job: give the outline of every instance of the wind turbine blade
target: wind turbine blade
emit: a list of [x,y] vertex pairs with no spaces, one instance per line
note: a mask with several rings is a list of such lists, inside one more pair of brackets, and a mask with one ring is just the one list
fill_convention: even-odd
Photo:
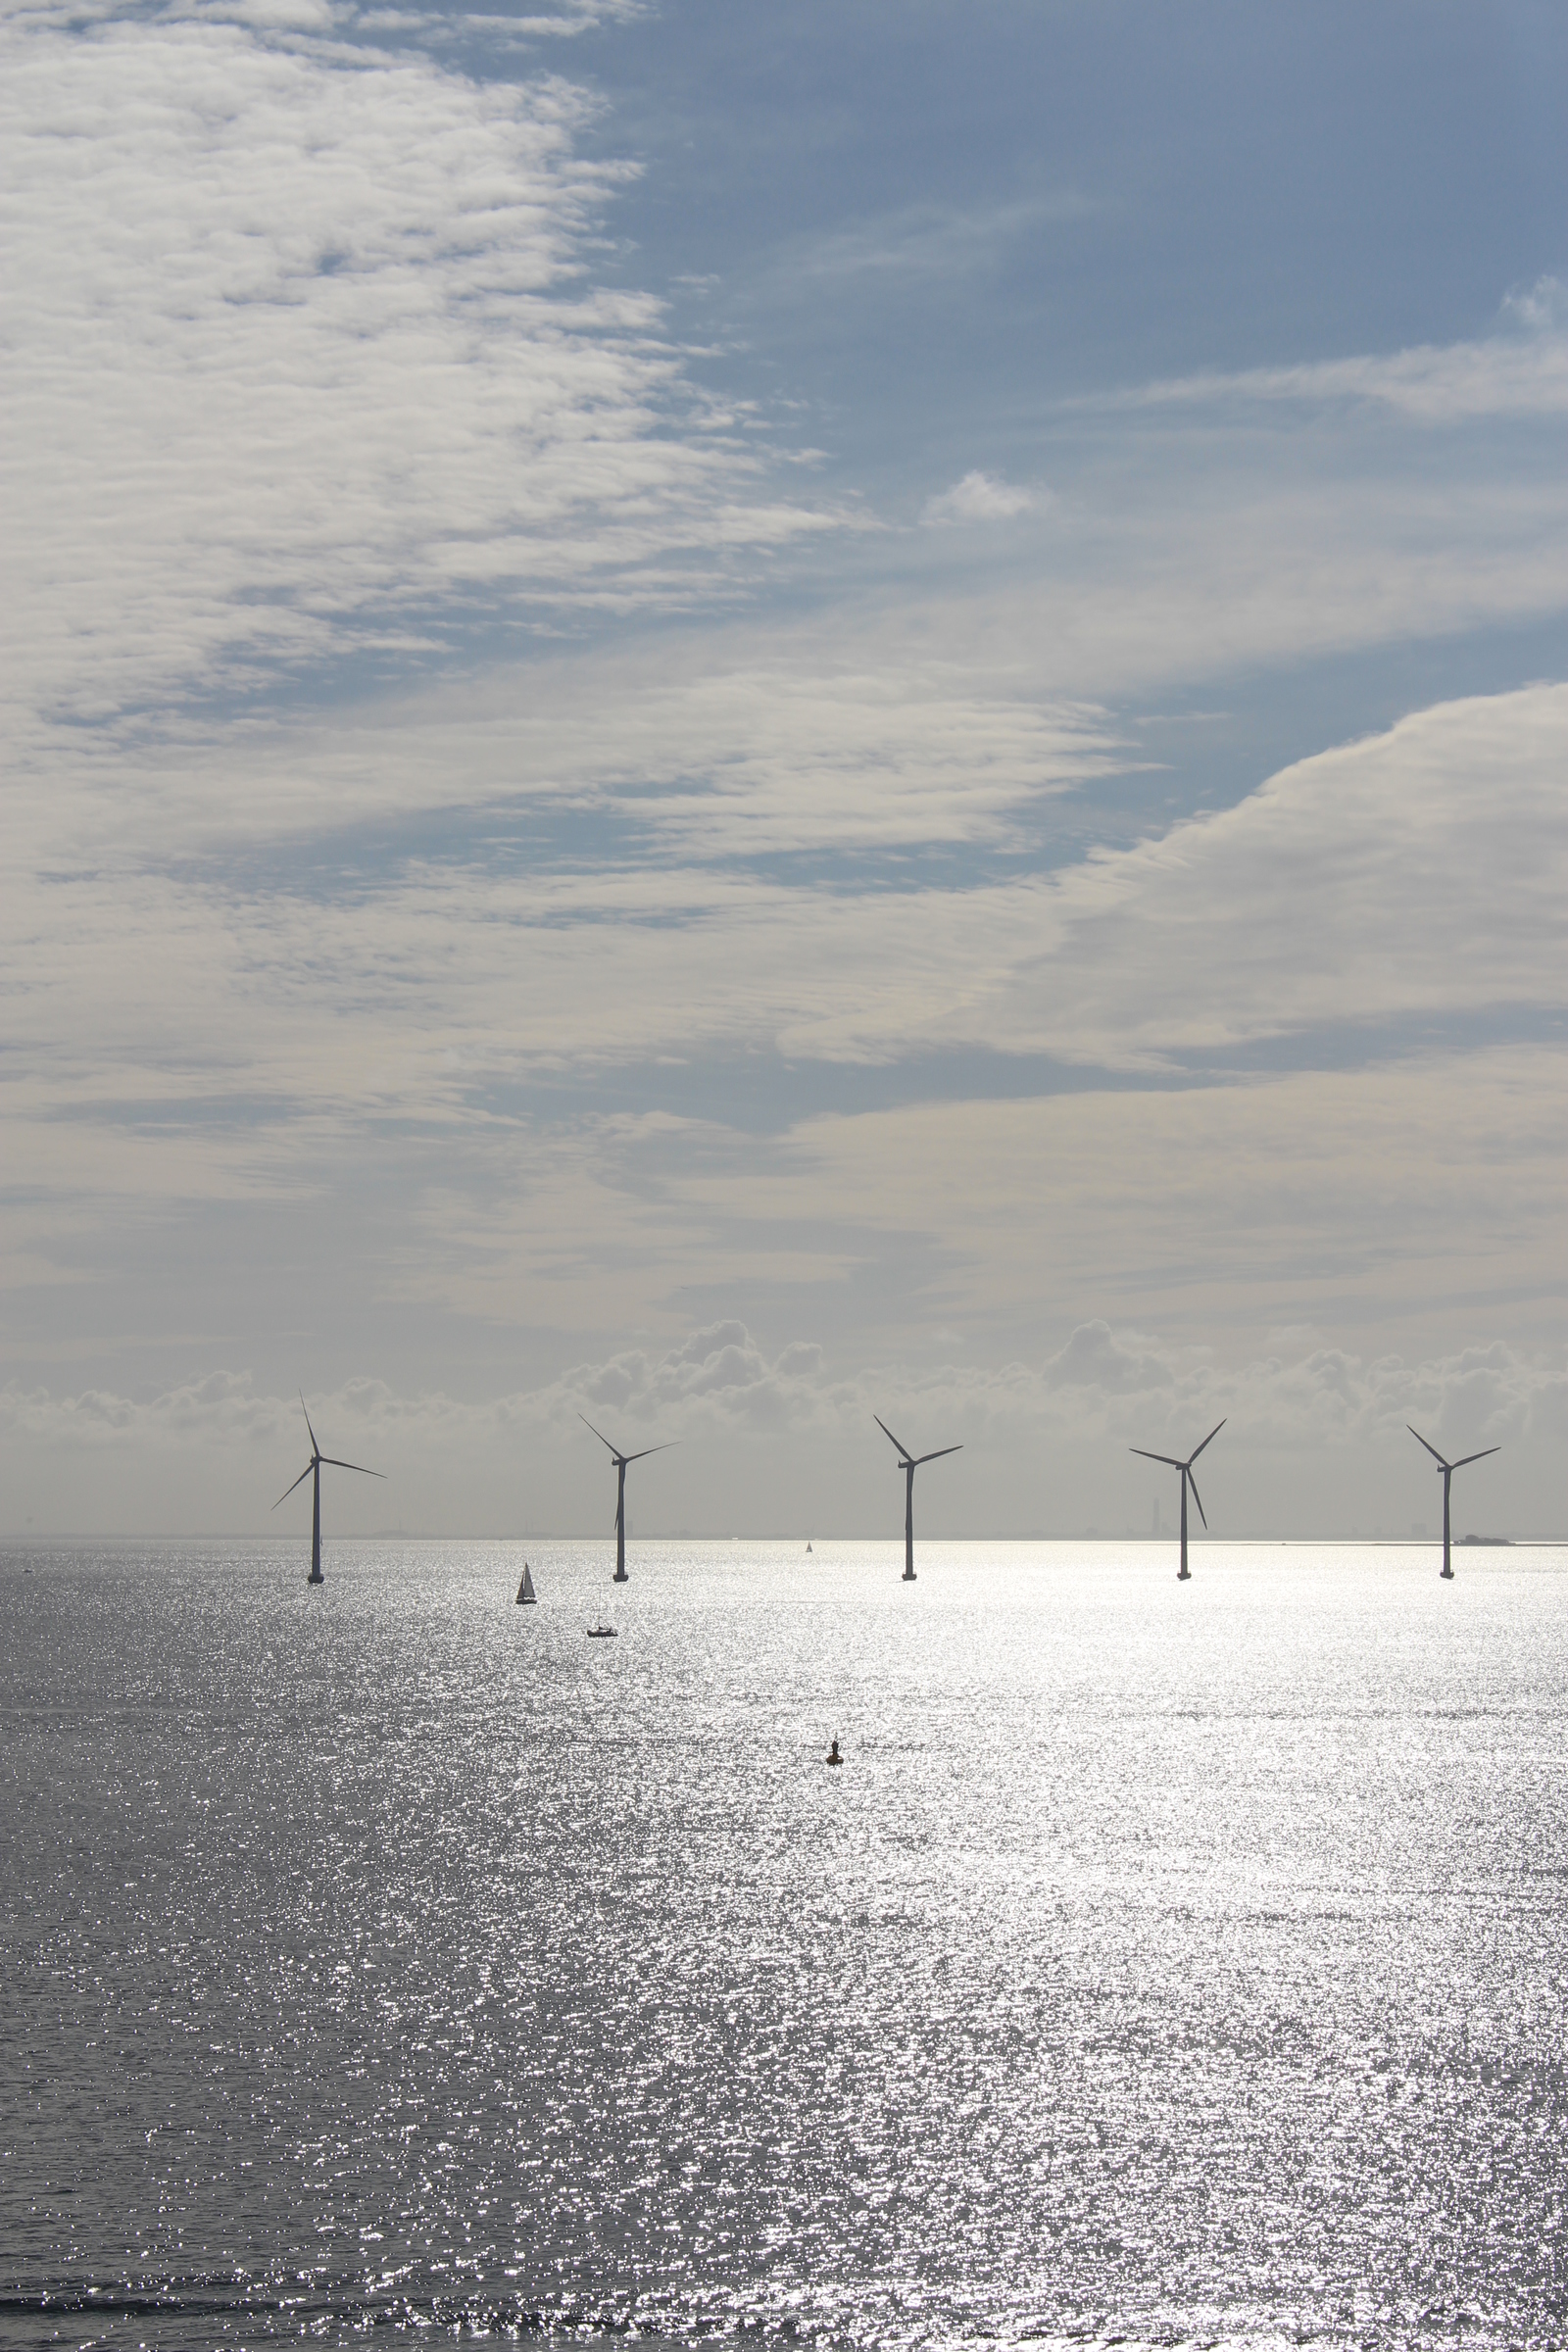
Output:
[[1221,1423],[1217,1425],[1188,1458],[1189,1467],[1194,1462],[1206,1446],[1225,1425],[1224,1418]]
[[1129,1447],[1134,1453],[1183,1470],[1187,1469],[1187,1464],[1175,1457],[1162,1456],[1143,1448]]
[[1407,1424],[1407,1429],[1440,1465],[1449,1470],[1455,1466],[1447,1462],[1412,1426]]
[[874,1419],[890,1440],[905,1462],[908,1462],[913,1458],[906,1447],[897,1439],[880,1416],[873,1414]]
[[1194,1499],[1197,1503],[1203,1526],[1206,1532],[1206,1518],[1194,1475],[1189,1465],[1183,1465],[1184,1473],[1191,1488]]
[[373,1476],[384,1479],[387,1475],[333,1457],[319,1456],[323,1464],[348,1468],[361,1474]]
[[653,1447],[645,1449],[638,1453],[618,1458],[622,1458],[628,1464],[662,1450],[669,1449],[678,1444],[678,1441],[668,1441]]
[[287,1498],[312,1473],[315,1466],[315,1456],[283,1495],[280,1495],[271,1507],[273,1509],[278,1508],[282,1500]]
[[923,1463],[943,1456],[956,1450],[962,1450],[961,1444],[939,1449],[920,1457],[916,1457],[914,1466],[919,1466]]
[[601,1442],[606,1444],[614,1458],[620,1458],[612,1443],[579,1411],[578,1418],[584,1421],[584,1425],[589,1427],[592,1433],[600,1438]]
[[307,1426],[314,1453],[318,1454],[318,1445],[315,1438],[314,1429],[311,1424],[303,1396],[301,1392],[302,1412],[307,1421]]
[[1501,1446],[1494,1446],[1460,1459],[1452,1464],[1451,1468],[1455,1469],[1499,1450]]

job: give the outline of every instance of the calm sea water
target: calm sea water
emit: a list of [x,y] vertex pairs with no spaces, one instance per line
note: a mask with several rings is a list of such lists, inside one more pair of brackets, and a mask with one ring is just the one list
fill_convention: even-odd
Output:
[[903,2346],[970,2343],[1562,2346],[1568,2338],[1568,1551],[1463,1552],[1446,1587],[1430,1548],[1200,1547],[1180,1589],[1171,1545],[931,1544],[906,1589],[895,1544],[635,1544],[631,1586],[613,1591],[604,1544],[530,1544],[540,1605],[514,1605],[524,1546],[328,1544],[326,1587],[308,1592],[298,1545],[88,1546],[0,1553],[0,2343],[208,2344],[430,2329]]

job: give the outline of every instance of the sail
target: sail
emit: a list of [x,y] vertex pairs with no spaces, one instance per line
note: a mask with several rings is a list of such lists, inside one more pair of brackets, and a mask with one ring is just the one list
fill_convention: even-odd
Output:
[[536,1596],[529,1565],[525,1562],[522,1576],[516,1597],[518,1605],[535,1602]]

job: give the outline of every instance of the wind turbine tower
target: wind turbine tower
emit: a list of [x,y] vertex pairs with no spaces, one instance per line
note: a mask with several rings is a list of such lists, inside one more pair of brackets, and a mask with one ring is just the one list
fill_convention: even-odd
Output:
[[1180,1560],[1178,1581],[1191,1581],[1188,1560],[1188,1491],[1190,1487],[1206,1532],[1206,1518],[1193,1472],[1193,1464],[1225,1424],[1223,1418],[1186,1460],[1156,1454],[1141,1448],[1130,1448],[1134,1453],[1177,1468],[1181,1474],[1180,1487]]
[[913,1561],[912,1509],[913,1477],[915,1469],[924,1463],[962,1448],[961,1444],[942,1448],[919,1457],[913,1457],[877,1415],[872,1415],[896,1447],[906,1481],[906,1564],[903,1581],[916,1581]]
[[321,1567],[321,1534],[319,1470],[322,1465],[344,1467],[360,1474],[382,1478],[386,1475],[331,1457],[321,1455],[301,1396],[302,1411],[305,1415],[312,1447],[312,1457],[306,1468],[273,1506],[274,1511],[308,1476],[313,1478],[313,1524],[312,1564],[308,1582],[313,1587],[324,1583]]
[[1453,1575],[1450,1553],[1450,1494],[1451,1477],[1456,1469],[1500,1450],[1498,1446],[1483,1449],[1479,1452],[1450,1463],[1408,1424],[1409,1431],[1440,1465],[1443,1475],[1443,1544],[1444,1556],[1441,1577],[1451,1581]]
[[678,1442],[672,1441],[628,1456],[621,1453],[580,1412],[579,1417],[610,1450],[617,1471],[617,1498],[615,1524],[616,1540],[616,1565],[612,1581],[618,1584],[629,1581],[625,1563],[625,1535],[624,1502],[625,1475],[628,1464],[658,1451],[667,1449]]

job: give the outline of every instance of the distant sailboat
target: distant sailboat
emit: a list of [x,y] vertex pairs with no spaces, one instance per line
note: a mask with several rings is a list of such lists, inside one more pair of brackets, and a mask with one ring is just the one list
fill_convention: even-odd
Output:
[[812,1552],[812,1545],[809,1540],[808,1540],[806,1550],[808,1555]]
[[536,1603],[536,1594],[529,1565],[526,1560],[516,1595],[517,1605]]

